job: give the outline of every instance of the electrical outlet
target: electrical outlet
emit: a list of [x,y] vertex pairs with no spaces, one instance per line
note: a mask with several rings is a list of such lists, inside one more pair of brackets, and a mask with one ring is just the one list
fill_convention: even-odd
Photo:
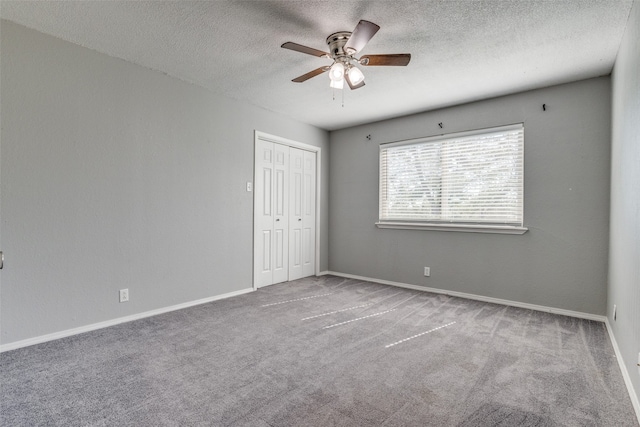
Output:
[[616,321],[617,315],[617,305],[614,304],[613,309],[613,311],[612,316],[614,321]]
[[252,190],[252,182],[247,182],[246,185],[246,190],[247,192],[251,192]]
[[424,267],[424,276],[430,276],[430,267]]
[[119,292],[119,299],[120,303],[127,302],[129,301],[129,293],[128,289],[121,289]]

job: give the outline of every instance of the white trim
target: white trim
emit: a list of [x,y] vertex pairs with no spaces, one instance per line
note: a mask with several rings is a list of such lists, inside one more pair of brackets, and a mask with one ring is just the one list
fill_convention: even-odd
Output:
[[416,285],[361,276],[330,271],[329,270],[328,274],[342,277],[355,279],[404,288],[434,293],[497,304],[516,307],[538,311],[597,321],[602,322],[606,321],[606,316],[592,314],[538,305],[472,294],[462,292],[452,291]]
[[327,270],[323,270],[325,271],[319,272],[315,275],[318,276],[322,276],[331,274],[333,273]]
[[475,224],[449,224],[410,222],[378,221],[374,224],[379,228],[384,229],[412,229],[419,230],[442,231],[472,232],[479,233],[512,234],[516,234],[520,235],[525,233],[529,229],[525,227],[515,226],[487,225]]
[[640,401],[638,396],[635,391],[628,371],[614,335],[613,330],[609,322],[608,318],[605,318],[605,324],[620,368],[631,402],[636,414],[639,424],[640,422]]
[[161,314],[203,304],[244,294],[255,291],[253,288],[246,288],[241,290],[210,297],[153,310],[88,325],[36,337],[1,345],[0,346],[0,353],[16,349],[46,342],[108,327]]
[[[292,140],[278,136],[255,130],[254,139],[254,163],[253,170],[255,175],[255,152],[259,140],[267,141],[284,145],[316,153],[316,225],[315,274],[316,276],[320,275],[319,271],[320,267],[320,226],[321,220],[320,216],[321,208],[321,181],[322,173],[321,169],[322,165],[322,151],[321,147],[316,146]],[[255,259],[253,259],[253,290],[258,289],[256,276]],[[253,199],[254,203],[253,210],[253,239],[255,239],[256,232],[255,231],[255,187]],[[256,256],[252,251],[254,258]],[[255,183],[255,176],[253,178]]]
[[309,151],[314,151],[318,152],[321,151],[321,147],[300,142],[293,140],[270,134],[256,130],[255,133],[255,138],[261,140],[280,144]]

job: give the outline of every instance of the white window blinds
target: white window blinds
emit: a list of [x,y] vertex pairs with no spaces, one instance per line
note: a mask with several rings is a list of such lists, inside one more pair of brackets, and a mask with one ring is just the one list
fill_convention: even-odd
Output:
[[524,135],[523,124],[509,126],[381,145],[380,150],[380,198],[379,209],[380,221],[403,221],[436,223],[485,224],[523,226],[523,167]]

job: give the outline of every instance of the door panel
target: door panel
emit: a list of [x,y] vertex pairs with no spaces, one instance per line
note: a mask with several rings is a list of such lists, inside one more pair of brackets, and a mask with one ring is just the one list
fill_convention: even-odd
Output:
[[303,171],[304,161],[304,153],[302,149],[290,148],[291,169],[290,172],[291,182],[290,205],[290,248],[289,271],[289,280],[295,280],[303,277],[302,252],[303,243],[302,241],[303,191],[303,185],[304,175]]
[[289,280],[293,280],[315,274],[315,213],[316,195],[315,191],[316,153],[290,147],[291,170],[290,174],[291,178],[290,209],[290,239]]
[[272,179],[273,173],[274,144],[264,141],[259,141],[256,145],[256,165],[255,182],[254,189],[256,193],[255,201],[259,206],[255,209],[254,228],[254,234],[256,241],[254,245],[254,272],[257,287],[264,286],[272,283],[273,277],[273,273],[272,262],[274,253],[272,249],[273,245],[273,226],[274,220],[272,207],[273,203],[272,193],[273,181]]
[[275,259],[274,270],[282,270],[284,266],[283,253],[284,253],[283,230],[276,230],[275,237]]
[[263,254],[262,261],[262,272],[270,274],[271,272],[271,230],[263,230],[262,241]]
[[310,247],[312,242],[311,235],[311,229],[307,226],[303,231],[303,241],[304,247],[303,254],[305,257],[303,261],[305,266],[312,262],[311,257],[314,249]]
[[304,166],[303,175],[304,179],[303,202],[304,206],[302,220],[303,233],[302,256],[303,263],[302,268],[302,277],[306,277],[315,274],[315,264],[316,254],[315,255],[316,242],[316,153],[304,151]]
[[289,147],[278,144],[274,144],[274,149],[275,159],[274,166],[275,182],[273,188],[273,196],[275,203],[274,228],[275,238],[273,248],[273,257],[274,263],[272,284],[283,282],[288,280],[289,273],[288,269],[289,249],[288,239],[289,231],[289,160],[290,156],[289,151]]
[[272,211],[271,207],[272,205],[272,201],[271,192],[272,182],[271,178],[272,172],[271,168],[263,168],[263,178],[262,189],[264,196],[262,199],[263,215],[270,217]]

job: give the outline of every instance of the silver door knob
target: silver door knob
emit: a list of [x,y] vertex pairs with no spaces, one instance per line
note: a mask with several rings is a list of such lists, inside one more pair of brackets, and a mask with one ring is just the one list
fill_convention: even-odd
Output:
[[301,218],[299,218],[298,221],[301,221]]

